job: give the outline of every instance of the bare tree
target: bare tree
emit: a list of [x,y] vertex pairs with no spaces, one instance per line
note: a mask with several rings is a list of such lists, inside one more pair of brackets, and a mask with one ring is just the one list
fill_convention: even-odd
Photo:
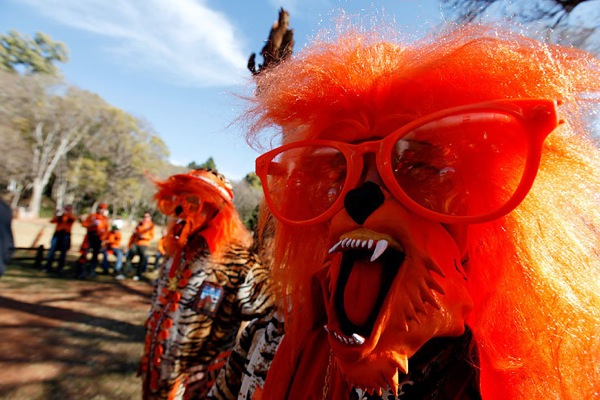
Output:
[[440,0],[445,13],[452,19],[460,23],[498,20],[513,21],[529,26],[539,24],[542,29],[538,29],[546,37],[537,38],[560,44],[570,45],[596,53],[600,53],[600,20],[592,15],[586,15],[585,10],[600,6],[600,2],[596,0],[532,0],[515,2],[508,0]]
[[29,148],[27,144],[18,132],[9,125],[0,123],[0,155],[0,170],[4,171],[0,179],[0,186],[7,188],[12,195],[11,204],[11,208],[16,209],[22,192],[26,189],[27,178],[29,173],[30,160],[31,160]]
[[12,30],[8,35],[0,35],[0,150],[1,186],[9,188],[12,193],[12,206],[16,209],[22,196],[29,196],[30,215],[38,216],[45,188],[52,182],[52,196],[59,208],[64,202],[77,203],[86,207],[94,204],[99,198],[112,204],[115,209],[149,208],[154,187],[145,177],[145,171],[155,174],[172,169],[167,160],[170,151],[148,123],[108,104],[95,94],[65,84],[55,63],[67,61],[67,49],[62,43],[54,42],[46,35],[37,34],[33,40]]
[[[64,85],[61,81],[47,76],[39,75],[24,76],[14,73],[2,74],[2,81],[13,89],[9,92],[5,92],[3,107],[0,111],[0,120],[4,121],[11,129],[19,133],[20,139],[27,144],[29,152],[27,181],[31,189],[31,196],[29,206],[32,215],[36,217],[39,213],[43,191],[61,159],[86,137],[90,137],[102,130],[105,123],[107,105],[98,96],[82,90]],[[13,159],[12,153],[4,156]]]

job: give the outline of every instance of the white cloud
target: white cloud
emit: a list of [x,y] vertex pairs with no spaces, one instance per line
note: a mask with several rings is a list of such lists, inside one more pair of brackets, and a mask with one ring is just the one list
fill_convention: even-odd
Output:
[[246,78],[247,51],[242,49],[243,35],[237,31],[224,14],[209,8],[203,0],[88,0],[84,1],[62,0],[23,0],[43,14],[67,26],[111,38],[111,54],[120,57],[116,62],[120,64],[126,63],[129,68],[152,70],[161,74],[167,79],[183,85],[202,86],[225,86],[240,83]]

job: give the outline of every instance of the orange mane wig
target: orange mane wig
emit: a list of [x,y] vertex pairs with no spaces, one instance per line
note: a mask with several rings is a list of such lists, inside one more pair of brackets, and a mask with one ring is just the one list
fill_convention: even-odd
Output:
[[176,217],[176,207],[180,207],[179,217],[186,220],[184,235],[174,237],[173,230],[176,220],[171,223],[167,234],[166,249],[168,254],[173,254],[176,250],[181,249],[186,242],[189,235],[200,230],[213,254],[221,252],[226,244],[235,241],[246,243],[249,239],[249,234],[239,217],[238,213],[233,204],[233,192],[224,178],[209,170],[195,170],[185,174],[179,174],[171,176],[163,181],[153,180],[158,190],[154,196],[158,209],[165,215]]
[[[545,140],[539,174],[527,198],[511,213],[496,221],[468,227],[469,291],[476,305],[467,320],[479,353],[480,380],[483,399],[519,399],[598,398],[600,383],[600,178],[600,151],[584,128],[600,89],[600,62],[586,52],[541,43],[525,37],[480,26],[453,27],[441,33],[407,44],[351,29],[332,42],[318,41],[289,61],[258,76],[259,94],[248,101],[253,102],[247,115],[252,123],[249,142],[259,142],[259,132],[268,127],[279,127],[281,143],[312,138],[325,129],[347,129],[358,125],[366,131],[390,131],[399,125],[444,108],[496,99],[543,98],[561,100],[560,113],[565,122]],[[277,227],[274,250],[273,276],[285,305],[287,339],[300,344],[311,320],[302,317],[309,307],[312,275],[322,267],[322,258],[326,253],[327,223],[303,227],[286,226],[280,223]]]

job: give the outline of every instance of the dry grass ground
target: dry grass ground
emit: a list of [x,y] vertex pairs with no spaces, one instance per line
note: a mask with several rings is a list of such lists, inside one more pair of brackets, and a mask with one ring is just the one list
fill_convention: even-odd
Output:
[[[74,280],[68,270],[63,277],[46,274],[34,267],[32,260],[24,260],[30,253],[21,251],[16,253],[14,261],[0,282],[0,399],[20,400],[121,399],[141,398],[140,381],[136,374],[144,337],[143,325],[149,309],[153,275],[149,273],[139,282],[114,280],[111,276],[99,276],[93,280]],[[32,221],[15,220],[13,224],[16,246],[29,248],[42,227],[47,226],[38,242],[47,247],[53,230],[44,220]],[[72,250],[76,250],[81,242],[83,229],[75,226]],[[70,260],[77,257],[75,251]]]

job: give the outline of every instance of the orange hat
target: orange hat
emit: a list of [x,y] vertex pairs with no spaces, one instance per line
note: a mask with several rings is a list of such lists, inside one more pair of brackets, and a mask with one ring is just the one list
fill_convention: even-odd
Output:
[[234,196],[232,186],[228,179],[224,176],[216,171],[210,170],[199,169],[190,171],[187,175],[191,176],[198,179],[208,185],[208,187],[213,189],[217,191],[227,202],[232,202]]
[[100,209],[108,209],[108,205],[105,203],[100,203],[98,207]]

